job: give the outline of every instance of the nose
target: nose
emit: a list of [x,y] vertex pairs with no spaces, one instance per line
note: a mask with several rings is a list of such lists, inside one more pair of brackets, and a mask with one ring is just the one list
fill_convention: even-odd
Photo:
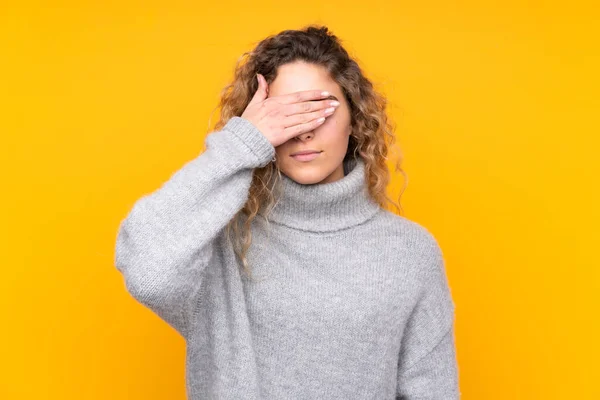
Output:
[[295,140],[299,140],[304,141],[312,139],[314,136],[314,132],[310,131],[312,132],[306,132],[299,135],[294,138]]

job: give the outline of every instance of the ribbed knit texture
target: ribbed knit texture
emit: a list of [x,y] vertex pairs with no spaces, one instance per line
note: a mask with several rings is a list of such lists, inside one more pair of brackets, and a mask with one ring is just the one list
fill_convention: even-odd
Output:
[[254,168],[267,165],[276,152],[266,137],[247,119],[232,117],[223,128],[206,136],[206,150],[173,174],[161,187],[137,200],[120,225],[117,236],[115,266],[123,275],[128,292],[179,332],[186,340],[186,378],[188,399],[374,399],[459,399],[454,330],[454,307],[440,247],[430,232],[419,224],[385,210],[369,197],[365,181],[365,164],[361,158],[344,161],[344,178],[327,184],[302,185],[283,175],[281,196],[268,218],[268,225],[260,215],[253,225],[252,244],[247,256],[254,278],[244,275],[223,228],[246,202]]

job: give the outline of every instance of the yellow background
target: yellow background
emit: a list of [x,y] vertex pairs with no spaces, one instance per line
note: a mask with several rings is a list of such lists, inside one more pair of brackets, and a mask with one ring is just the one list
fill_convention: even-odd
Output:
[[236,58],[267,35],[311,23],[326,23],[364,67],[367,75],[389,98],[410,181],[402,201],[406,216],[428,227],[438,239],[446,257],[448,274],[457,308],[457,346],[463,399],[599,399],[600,311],[598,162],[599,14],[592,2],[453,1],[363,2],[305,0],[297,2],[269,1],[178,2],[88,1],[3,4],[0,10],[0,113],[2,190],[1,207],[3,260],[0,284],[1,348],[0,399],[184,399],[184,341],[169,326],[130,297],[113,263],[116,228],[138,196],[155,188],[200,151],[220,89],[230,80]]

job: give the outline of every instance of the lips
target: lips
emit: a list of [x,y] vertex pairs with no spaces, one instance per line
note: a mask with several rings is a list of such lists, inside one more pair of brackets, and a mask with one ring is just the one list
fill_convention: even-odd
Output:
[[290,156],[295,160],[301,162],[307,162],[311,161],[315,159],[319,156],[321,152],[309,151],[308,152],[304,152],[294,153],[295,155]]
[[320,153],[320,151],[316,150],[306,150],[302,151],[296,152],[292,154],[290,155],[292,156],[303,155],[316,153]]

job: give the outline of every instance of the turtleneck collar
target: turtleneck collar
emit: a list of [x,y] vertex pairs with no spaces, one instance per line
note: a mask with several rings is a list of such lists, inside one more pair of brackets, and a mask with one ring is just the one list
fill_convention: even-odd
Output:
[[298,183],[284,174],[281,175],[281,191],[274,207],[267,218],[273,222],[297,229],[315,232],[329,232],[339,230],[360,224],[371,218],[380,210],[380,206],[370,197],[366,183],[365,168],[364,160],[359,157],[355,159],[351,158],[343,161],[344,177],[334,182],[306,185]]

